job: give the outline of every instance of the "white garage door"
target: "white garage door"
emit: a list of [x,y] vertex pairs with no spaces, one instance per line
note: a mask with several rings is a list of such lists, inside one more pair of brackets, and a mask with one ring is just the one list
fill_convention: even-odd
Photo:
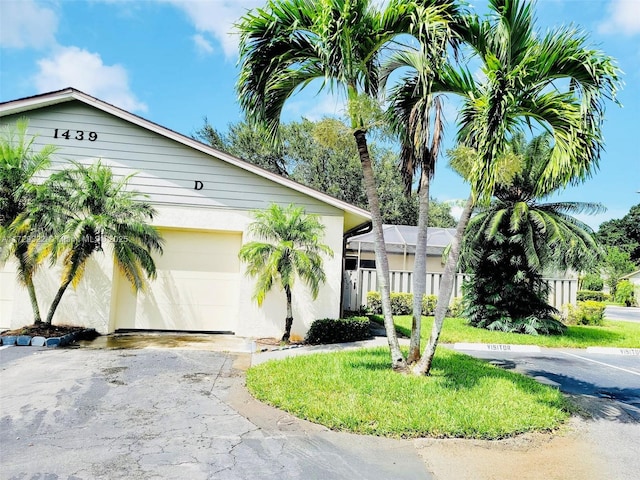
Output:
[[116,290],[117,294],[115,310],[115,329],[138,329],[225,332],[233,332],[237,324],[240,272],[238,253],[242,240],[241,233],[232,233],[166,230],[161,232],[165,240],[164,253],[155,260],[158,273],[156,280],[150,282],[146,291],[133,294],[129,283],[121,275],[117,280]]

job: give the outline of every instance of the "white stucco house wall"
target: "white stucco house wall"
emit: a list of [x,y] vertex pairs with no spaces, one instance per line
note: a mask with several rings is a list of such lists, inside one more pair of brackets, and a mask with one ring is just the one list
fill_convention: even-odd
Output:
[[[318,215],[325,227],[325,241],[334,251],[334,258],[325,258],[326,283],[314,302],[302,281],[296,284],[293,299],[294,320],[292,335],[303,336],[315,318],[339,317],[345,233],[369,224],[371,216],[366,211],[274,174],[72,88],[0,103],[0,127],[11,126],[22,116],[29,120],[29,135],[36,135],[34,150],[49,144],[57,146],[52,169],[59,169],[71,160],[87,164],[100,160],[119,176],[137,172],[129,186],[147,196],[158,212],[153,222],[165,238],[164,254],[156,258],[158,277],[145,292],[135,293],[114,265],[109,245],[92,259],[78,288],[66,291],[53,322],[85,325],[103,333],[125,330],[158,330],[204,332],[225,332],[243,336],[280,336],[284,327],[286,305],[284,293],[274,287],[260,309],[252,299],[254,283],[238,259],[238,251],[244,243],[252,240],[246,231],[255,210],[265,208],[273,202],[285,206],[292,203]],[[14,328],[33,322],[27,291],[17,283],[14,264],[10,261],[0,267],[0,329]],[[60,281],[60,272],[44,265],[34,277],[41,311],[46,312]]]

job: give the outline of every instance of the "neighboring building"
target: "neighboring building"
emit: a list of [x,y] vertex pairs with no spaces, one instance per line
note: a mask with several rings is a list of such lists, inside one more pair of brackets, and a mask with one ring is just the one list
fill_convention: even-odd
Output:
[[[388,256],[390,271],[413,271],[418,231],[418,226],[396,225],[384,225],[383,230],[385,243]],[[346,256],[347,270],[357,270],[357,268],[375,268],[374,237],[372,232],[361,234],[348,239]],[[455,236],[455,228],[446,228],[428,227],[427,234],[427,271],[440,273],[444,271],[443,251],[451,242]]]
[[[343,308],[347,310],[357,310],[366,303],[366,293],[377,289],[377,278],[374,249],[374,236],[372,231],[348,238],[346,250],[345,273],[343,296]],[[394,225],[384,225],[383,230],[390,271],[390,288],[392,292],[411,292],[413,288],[413,273],[418,230],[418,226]],[[427,236],[427,266],[426,293],[437,295],[445,264],[443,256],[445,250],[455,236],[455,229],[447,228],[428,227]],[[465,276],[459,273],[455,280],[452,298],[461,295],[461,289]]]
[[[343,308],[347,310],[356,310],[366,303],[367,292],[377,289],[375,257],[373,246],[374,238],[372,231],[349,238],[347,242],[345,266],[345,275],[343,295]],[[413,273],[418,226],[384,225],[383,230],[390,271],[390,288],[392,292],[411,292],[413,288]],[[455,236],[456,229],[428,227],[427,236],[427,263],[426,294],[438,295],[445,264],[444,252]],[[544,276],[551,289],[548,302],[557,308],[567,303],[576,303],[577,276],[573,274],[553,274]],[[467,276],[458,272],[455,279],[452,298],[462,296],[462,285]]]
[[[149,196],[158,213],[154,220],[166,241],[163,255],[156,258],[158,277],[145,292],[133,293],[129,284],[114,266],[109,246],[90,260],[83,279],[75,291],[70,288],[63,298],[53,322],[86,325],[104,333],[125,329],[227,332],[245,336],[281,336],[286,314],[285,294],[274,288],[260,309],[253,300],[254,280],[246,276],[238,257],[239,248],[248,241],[247,228],[253,219],[252,211],[265,208],[273,202],[283,205],[294,204],[318,215],[326,228],[324,242],[334,250],[334,257],[325,259],[326,282],[315,301],[301,281],[294,290],[294,323],[292,333],[302,336],[314,319],[339,316],[344,233],[364,226],[371,220],[368,212],[255,166],[69,87],[63,90],[21,99],[0,104],[0,126],[12,125],[20,116],[29,119],[29,135],[37,135],[34,148],[53,143],[58,149],[54,156],[54,170],[72,159],[86,164],[100,160],[120,176],[138,172],[131,182],[132,188]],[[33,321],[27,292],[16,283],[14,265],[10,262],[0,268],[0,329],[20,327]],[[60,273],[43,265],[35,278],[41,309],[45,314],[59,283]]]
[[640,286],[640,270],[636,271],[628,274],[621,277],[620,280],[628,280],[633,284],[636,286]]

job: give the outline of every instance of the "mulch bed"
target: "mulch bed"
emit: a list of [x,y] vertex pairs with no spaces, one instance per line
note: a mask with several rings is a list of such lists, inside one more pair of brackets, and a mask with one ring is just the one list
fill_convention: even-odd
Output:
[[52,325],[44,323],[42,323],[35,325],[29,325],[17,329],[5,331],[0,334],[0,336],[16,336],[25,335],[34,337],[35,336],[41,336],[46,338],[57,337],[61,337],[70,333],[77,332],[86,332],[87,335],[92,335],[91,338],[94,338],[99,335],[93,330],[88,330],[84,327],[68,325]]
[[273,337],[265,337],[256,339],[256,346],[258,351],[269,350],[286,347],[290,348],[304,345],[304,341],[291,341],[287,344],[281,341],[281,339]]

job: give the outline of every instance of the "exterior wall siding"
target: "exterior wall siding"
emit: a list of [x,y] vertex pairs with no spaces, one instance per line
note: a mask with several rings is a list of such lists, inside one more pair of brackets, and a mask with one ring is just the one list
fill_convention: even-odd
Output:
[[[194,207],[218,207],[244,210],[265,208],[273,202],[283,205],[292,203],[304,207],[308,213],[341,215],[338,209],[306,195],[281,186],[269,180],[167,138],[78,102],[69,102],[29,112],[29,135],[38,135],[33,145],[36,150],[45,145],[55,145],[58,149],[54,157],[53,169],[59,169],[71,160],[87,164],[100,160],[105,164],[111,166],[117,175],[137,173],[130,182],[131,188],[148,194],[155,205],[186,205]],[[10,115],[0,119],[0,125],[13,125],[21,115]],[[96,141],[88,141],[89,132],[96,132]],[[70,130],[70,139],[61,138],[61,133]],[[202,190],[195,190],[195,181],[202,182]],[[83,131],[83,140],[75,140],[78,131]],[[53,137],[58,128],[58,138]]]

